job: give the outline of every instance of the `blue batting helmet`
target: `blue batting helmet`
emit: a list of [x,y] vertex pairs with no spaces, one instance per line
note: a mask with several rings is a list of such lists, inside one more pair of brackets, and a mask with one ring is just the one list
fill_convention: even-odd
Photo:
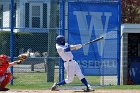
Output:
[[56,38],[56,43],[60,45],[65,45],[65,39],[63,35],[58,35]]

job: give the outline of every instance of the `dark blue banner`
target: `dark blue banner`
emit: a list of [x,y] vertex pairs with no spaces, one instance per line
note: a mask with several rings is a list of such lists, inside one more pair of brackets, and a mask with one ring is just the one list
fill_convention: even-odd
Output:
[[68,17],[68,40],[70,44],[83,44],[99,37],[103,36],[105,38],[104,39],[85,46],[79,50],[77,51],[73,51],[74,57],[74,59],[78,62],[81,67],[82,71],[85,75],[116,75],[117,73],[117,60],[118,60],[117,56],[119,52],[117,52],[118,50],[117,43],[118,45],[118,31],[120,30],[119,16],[118,4],[116,3],[95,3],[77,2],[79,3],[73,2],[69,2]]
[[130,66],[129,71],[128,75],[129,73],[128,77],[129,75],[128,79],[130,80],[135,84],[140,84],[140,78],[139,80],[140,74],[140,69],[139,65],[140,67],[140,62],[130,62],[129,64]]

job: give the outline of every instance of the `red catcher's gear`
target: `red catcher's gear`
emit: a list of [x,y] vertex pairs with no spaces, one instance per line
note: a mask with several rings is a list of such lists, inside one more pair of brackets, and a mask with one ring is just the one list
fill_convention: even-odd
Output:
[[2,54],[1,56],[0,54],[0,60],[4,61],[4,62],[0,64],[0,76],[4,75],[6,73],[7,69],[9,66],[9,62],[7,60],[8,57],[7,56]]
[[7,58],[7,56],[2,54],[1,56],[0,54],[0,60],[7,61],[8,56]]
[[12,80],[12,74],[10,73],[6,73],[3,75],[5,79],[1,82],[0,88],[5,88],[8,83]]
[[6,72],[9,66],[9,62],[7,61],[4,62],[4,63],[0,65],[0,77],[4,75]]
[[4,90],[6,85],[10,82],[12,78],[12,74],[10,73],[8,73],[6,72],[9,66],[9,61],[7,59],[9,58],[5,55],[0,55],[0,59],[2,62],[0,65],[0,78],[3,78],[1,82],[0,83],[0,90]]

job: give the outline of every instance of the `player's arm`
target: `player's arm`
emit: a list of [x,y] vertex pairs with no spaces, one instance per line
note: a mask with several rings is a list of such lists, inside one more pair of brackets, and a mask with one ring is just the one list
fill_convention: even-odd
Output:
[[21,63],[21,60],[17,60],[12,62],[11,63],[10,61],[9,66],[13,66],[17,64]]
[[26,60],[29,55],[30,52],[28,50],[27,53],[23,53],[18,56],[18,60],[14,61],[9,63],[9,66],[14,66],[16,64],[20,64]]
[[64,47],[64,52],[68,52],[73,50],[77,50],[81,48],[82,48],[82,44],[77,44],[75,45],[68,45],[65,49]]
[[78,44],[74,45],[71,45],[70,48],[72,50],[77,50],[81,48],[82,48],[82,44]]

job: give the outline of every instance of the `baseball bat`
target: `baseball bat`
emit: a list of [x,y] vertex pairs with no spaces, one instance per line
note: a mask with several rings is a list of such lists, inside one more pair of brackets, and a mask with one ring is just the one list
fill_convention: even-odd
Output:
[[97,38],[84,44],[81,45],[84,46],[92,43],[100,40],[104,38],[102,37],[98,37],[100,38]]

